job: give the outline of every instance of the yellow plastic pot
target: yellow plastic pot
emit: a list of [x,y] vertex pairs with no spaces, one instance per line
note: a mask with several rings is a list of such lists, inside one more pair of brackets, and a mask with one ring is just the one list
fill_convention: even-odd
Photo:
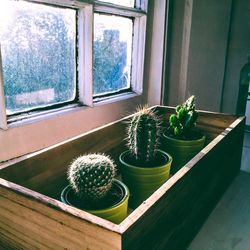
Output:
[[205,141],[205,136],[202,136],[201,138],[193,140],[185,140],[175,139],[164,134],[163,137],[163,149],[170,153],[173,157],[173,162],[171,170],[171,173],[175,173],[182,167],[191,159],[204,147]]
[[123,152],[120,156],[121,169],[123,182],[127,185],[129,189],[131,194],[129,202],[129,207],[136,208],[165,182],[168,180],[170,173],[170,169],[172,161],[172,157],[167,153],[158,149],[158,153],[163,159],[163,163],[160,165],[154,165],[145,167],[143,166],[137,166],[130,163],[127,159],[130,153],[127,151]]
[[114,185],[123,190],[123,198],[116,204],[110,207],[105,208],[96,210],[93,210],[85,209],[81,208],[85,205],[79,204],[81,200],[78,200],[78,203],[72,201],[77,199],[71,199],[70,197],[74,195],[75,195],[70,185],[66,186],[63,190],[61,194],[61,201],[65,203],[66,204],[71,205],[75,207],[80,208],[90,213],[110,221],[114,223],[118,224],[124,220],[126,218],[128,209],[129,191],[126,185],[120,181],[118,180],[114,180],[113,186]]

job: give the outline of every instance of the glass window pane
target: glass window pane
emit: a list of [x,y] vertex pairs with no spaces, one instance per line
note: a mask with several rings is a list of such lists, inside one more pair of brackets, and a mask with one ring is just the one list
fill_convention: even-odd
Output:
[[94,17],[94,95],[99,94],[105,94],[124,89],[130,88],[131,84],[131,63],[132,47],[133,25],[133,19],[111,15],[95,14]]
[[20,1],[1,0],[0,5],[0,40],[3,64],[4,88],[6,100],[7,114],[11,114],[49,105],[61,103],[73,100],[75,97],[75,50],[76,44],[75,40],[76,32],[76,11],[69,8],[60,8],[51,6]]
[[135,0],[102,0],[100,1],[105,2],[119,5],[129,7],[134,7],[135,3]]

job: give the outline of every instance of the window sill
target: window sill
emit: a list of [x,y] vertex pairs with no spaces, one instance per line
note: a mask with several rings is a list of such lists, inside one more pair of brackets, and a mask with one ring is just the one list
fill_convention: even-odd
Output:
[[139,96],[141,94],[138,94],[134,92],[126,92],[128,93],[124,93],[113,96],[103,97],[98,98],[98,97],[94,99],[94,106],[98,106],[106,104],[115,102],[124,100],[135,97]]
[[78,104],[71,104],[69,105],[64,105],[66,106],[60,108],[43,111],[39,111],[31,112],[16,116],[10,117],[12,118],[7,119],[8,124],[8,128],[12,128],[28,124],[38,122],[42,120],[43,120],[59,116],[79,109],[88,108],[85,106],[81,106]]
[[124,93],[113,96],[99,98],[95,98],[93,107],[77,104],[72,104],[66,105],[63,107],[51,110],[39,111],[31,112],[24,114],[12,117],[8,119],[8,125],[7,129],[18,127],[20,126],[38,122],[47,119],[53,118],[74,112],[82,111],[103,105],[121,101],[139,96],[140,95],[133,92],[127,92],[129,93]]

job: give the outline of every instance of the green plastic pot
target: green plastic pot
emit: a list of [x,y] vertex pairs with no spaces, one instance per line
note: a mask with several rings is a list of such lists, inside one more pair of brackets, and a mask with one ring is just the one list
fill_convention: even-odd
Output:
[[163,146],[164,150],[168,151],[173,157],[173,162],[171,170],[171,173],[175,173],[181,168],[190,160],[204,147],[205,141],[205,136],[202,136],[201,138],[193,140],[185,140],[175,139],[166,135],[167,134],[163,134]]
[[63,190],[61,194],[61,201],[65,203],[66,204],[76,207],[95,215],[112,222],[118,224],[124,220],[126,218],[128,209],[128,202],[130,193],[126,185],[120,181],[115,179],[113,185],[115,185],[121,189],[123,193],[123,198],[116,204],[110,207],[105,208],[96,210],[84,209],[82,204],[72,202],[72,199],[70,199],[70,196],[74,195],[74,193],[70,185],[66,186]]
[[165,159],[161,165],[155,166],[154,165],[145,167],[131,164],[127,159],[130,154],[129,151],[126,151],[121,154],[119,159],[121,164],[121,169],[123,182],[127,185],[131,193],[129,204],[130,207],[135,208],[138,206],[146,199],[164,183],[169,179],[171,163],[172,163],[172,157],[167,153],[161,150],[157,150],[159,155]]

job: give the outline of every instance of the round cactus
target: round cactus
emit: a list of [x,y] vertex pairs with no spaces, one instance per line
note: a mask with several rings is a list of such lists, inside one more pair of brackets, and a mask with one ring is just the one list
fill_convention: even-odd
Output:
[[90,154],[84,155],[79,157],[75,160],[73,162],[70,166],[68,172],[68,177],[70,184],[72,188],[79,197],[92,201],[97,201],[105,197],[112,185],[113,180],[115,176],[116,171],[116,167],[113,161],[107,156],[103,154]]
[[169,119],[169,123],[170,125],[169,130],[171,134],[178,138],[184,138],[182,139],[188,138],[190,131],[193,127],[195,127],[198,114],[195,110],[195,96],[192,96],[186,100],[182,105],[178,105],[176,108],[176,114],[172,114]]
[[154,111],[146,108],[140,108],[136,114],[131,118],[127,131],[127,136],[128,146],[132,156],[137,160],[144,162],[151,162],[155,157],[158,148],[159,148],[161,125],[160,119]]

